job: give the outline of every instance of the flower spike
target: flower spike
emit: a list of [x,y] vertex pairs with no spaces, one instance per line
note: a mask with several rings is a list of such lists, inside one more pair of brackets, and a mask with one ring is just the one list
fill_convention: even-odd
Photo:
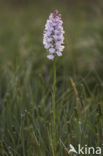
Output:
[[45,27],[43,39],[43,43],[46,50],[47,49],[49,53],[50,54],[46,57],[51,60],[52,60],[57,56],[62,56],[62,52],[64,48],[63,42],[64,44],[64,38],[63,33],[64,35],[63,25],[62,27],[63,21],[61,19],[61,13],[60,15],[57,9],[55,12],[50,14],[49,19],[48,19],[46,24]]

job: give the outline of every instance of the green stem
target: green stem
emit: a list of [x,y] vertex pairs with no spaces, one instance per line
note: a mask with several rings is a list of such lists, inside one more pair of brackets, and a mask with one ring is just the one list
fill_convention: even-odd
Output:
[[54,152],[55,154],[56,146],[56,125],[55,112],[55,94],[56,90],[55,92],[56,82],[56,63],[54,59],[53,64],[53,87],[52,98],[52,102],[53,116],[53,142]]

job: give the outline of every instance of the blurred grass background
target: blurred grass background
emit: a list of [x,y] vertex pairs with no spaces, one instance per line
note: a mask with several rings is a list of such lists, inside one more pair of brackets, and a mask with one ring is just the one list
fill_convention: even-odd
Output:
[[51,139],[51,124],[52,116],[51,105],[52,107],[51,99],[52,77],[52,62],[47,59],[45,50],[42,42],[44,26],[50,13],[56,9],[58,9],[62,15],[62,18],[64,22],[65,38],[65,49],[63,53],[63,57],[57,59],[57,75],[56,100],[57,150],[56,156],[68,156],[67,152],[63,145],[64,143],[67,148],[71,142],[75,147],[79,142],[81,145],[96,146],[101,146],[103,142],[103,4],[102,0],[77,0],[79,1],[71,0],[34,0],[36,1],[30,0],[1,0],[0,3],[0,156],[52,156]]

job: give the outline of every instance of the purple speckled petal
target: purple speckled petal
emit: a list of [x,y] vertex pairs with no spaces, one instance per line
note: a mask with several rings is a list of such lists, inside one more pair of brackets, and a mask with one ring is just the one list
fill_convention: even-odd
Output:
[[47,58],[51,60],[55,59],[54,58],[54,55],[48,55]]
[[58,51],[55,53],[59,56],[62,56],[62,53],[59,51]]

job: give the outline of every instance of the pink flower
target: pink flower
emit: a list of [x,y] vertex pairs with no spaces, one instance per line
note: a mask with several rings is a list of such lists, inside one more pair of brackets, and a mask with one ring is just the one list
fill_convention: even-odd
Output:
[[62,56],[62,52],[64,48],[63,44],[64,40],[63,34],[64,34],[63,28],[62,23],[63,25],[63,21],[61,20],[61,16],[57,10],[55,12],[50,14],[49,19],[46,24],[45,27],[43,39],[43,43],[46,50],[47,49],[49,53],[49,56],[48,54],[47,58],[53,60],[57,54],[57,56]]

